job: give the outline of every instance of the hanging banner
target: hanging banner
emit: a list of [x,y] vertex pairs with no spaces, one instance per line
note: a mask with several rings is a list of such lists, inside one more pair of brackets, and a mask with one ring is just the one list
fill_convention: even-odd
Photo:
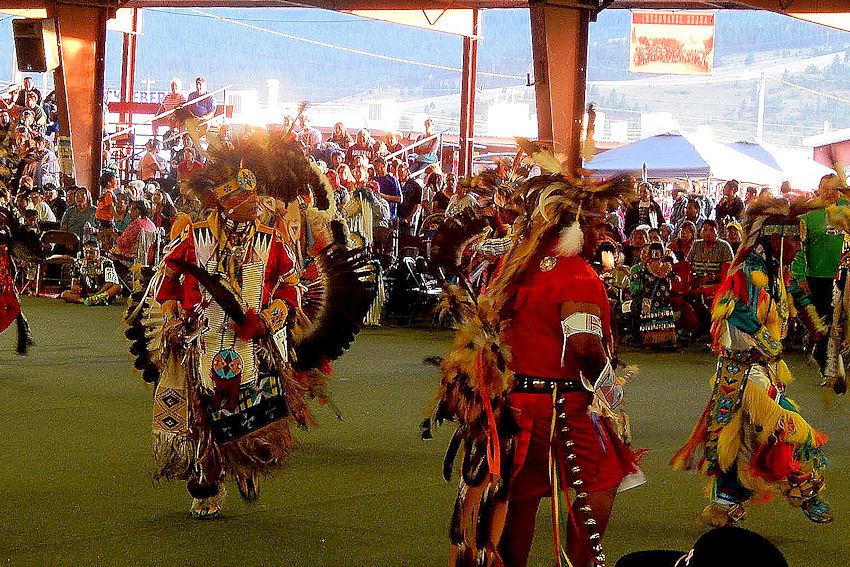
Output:
[[715,25],[715,16],[714,12],[678,11],[636,10],[632,12],[632,21],[630,39],[630,58],[629,71],[635,73],[710,75],[713,68]]
[[73,158],[73,154],[71,142],[71,138],[67,136],[60,136],[57,138],[56,149],[56,154],[59,164],[59,168],[61,173],[68,177],[73,178],[75,177],[75,172]]
[[472,9],[394,10],[351,10],[346,12],[360,17],[378,20],[469,37],[480,37],[480,12],[478,25],[476,27]]

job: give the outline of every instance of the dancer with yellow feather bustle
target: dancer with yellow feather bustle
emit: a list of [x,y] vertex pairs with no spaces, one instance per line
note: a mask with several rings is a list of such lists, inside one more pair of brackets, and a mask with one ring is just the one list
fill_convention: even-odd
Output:
[[[450,355],[441,363],[442,378],[432,416],[438,423],[451,418],[459,421],[444,463],[444,475],[450,479],[455,455],[463,443],[464,455],[456,505],[451,524],[451,565],[526,565],[534,532],[535,517],[542,497],[552,497],[557,565],[585,566],[605,564],[601,543],[618,487],[622,489],[641,481],[635,455],[623,440],[628,428],[622,409],[622,384],[614,374],[615,358],[606,293],[602,283],[582,254],[594,248],[596,226],[609,209],[631,198],[635,183],[627,177],[604,183],[573,177],[551,153],[526,140],[518,141],[544,172],[520,185],[514,200],[523,212],[514,226],[511,246],[472,313],[463,319]],[[566,545],[562,545],[562,527],[567,533]],[[570,504],[571,488],[576,494]]]
[[816,523],[827,523],[833,520],[829,507],[821,497],[826,463],[821,448],[827,437],[815,429],[800,415],[798,406],[784,393],[792,376],[782,357],[782,342],[786,334],[790,317],[798,315],[816,341],[826,331],[810,300],[789,277],[789,267],[800,247],[799,215],[824,206],[816,199],[792,201],[764,196],[747,209],[744,240],[713,305],[711,333],[714,349],[719,356],[709,403],[687,442],[670,463],[677,470],[695,469],[710,478],[711,503],[698,515],[702,521],[713,526],[732,525],[742,520],[748,500],[763,501],[777,495],[784,495],[792,505],[800,507],[807,518]]
[[[265,200],[267,212],[283,211],[300,197],[325,195],[326,182],[297,145],[286,138],[268,138],[258,133],[229,149],[213,150],[205,168],[189,180],[190,187],[212,212],[208,219],[188,225],[167,249],[146,291],[133,295],[127,319],[127,337],[135,341],[131,350],[146,381],[155,383],[153,427],[155,478],[185,480],[192,498],[191,516],[203,520],[220,516],[226,477],[234,478],[242,498],[252,502],[259,496],[259,477],[281,466],[294,443],[290,428],[311,426],[314,421],[308,401],[328,402],[329,362],[342,354],[350,344],[372,300],[374,291],[363,250],[348,250],[344,228],[329,221],[330,238],[321,250],[311,250],[319,277],[314,281],[312,302],[304,300],[296,258],[279,231],[259,220],[260,202]],[[277,214],[266,214],[269,224],[277,221]]]

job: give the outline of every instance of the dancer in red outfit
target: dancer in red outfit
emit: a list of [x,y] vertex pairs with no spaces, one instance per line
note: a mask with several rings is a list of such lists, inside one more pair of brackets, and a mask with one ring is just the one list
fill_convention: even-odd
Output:
[[[484,295],[479,296],[475,311],[460,327],[452,352],[442,364],[442,381],[434,414],[436,421],[455,417],[459,422],[443,471],[450,475],[455,451],[464,442],[462,475],[451,531],[453,561],[470,566],[484,554],[486,564],[525,567],[533,537],[536,514],[542,497],[552,497],[557,563],[585,567],[606,562],[601,543],[617,491],[643,482],[634,454],[628,447],[627,419],[622,412],[622,382],[616,376],[608,301],[603,284],[582,255],[596,246],[596,225],[609,207],[629,198],[634,183],[626,178],[602,185],[566,176],[553,157],[527,142],[527,152],[549,173],[527,180],[515,200],[525,209],[514,228],[512,245]],[[562,527],[568,539],[562,546]]]

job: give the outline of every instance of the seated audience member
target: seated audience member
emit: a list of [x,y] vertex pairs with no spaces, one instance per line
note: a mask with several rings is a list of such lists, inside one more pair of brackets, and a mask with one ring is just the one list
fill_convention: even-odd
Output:
[[75,262],[73,271],[71,288],[60,295],[61,299],[70,303],[82,303],[88,306],[101,305],[107,305],[120,291],[120,283],[113,262],[107,258],[101,256],[99,246],[95,240],[84,243],[82,257]]
[[96,230],[94,217],[96,209],[91,204],[88,190],[86,188],[78,187],[73,192],[73,196],[74,206],[69,206],[62,218],[60,222],[60,229],[68,231],[77,235],[82,243],[95,239]]
[[159,156],[160,144],[159,140],[151,139],[146,142],[145,147],[145,153],[140,160],[139,165],[140,178],[144,180],[158,179],[167,176],[168,170],[164,159]]
[[701,231],[702,224],[706,217],[702,213],[702,205],[698,197],[690,197],[686,206],[685,213],[685,217],[682,222],[687,221],[693,223],[697,232]]
[[675,346],[677,339],[673,308],[670,301],[673,274],[671,263],[665,260],[663,243],[651,241],[643,250],[637,263],[631,268],[630,283],[630,291],[633,299],[632,310],[634,338],[642,347]]
[[737,253],[739,247],[742,241],[743,231],[741,224],[737,220],[726,225],[726,239],[733,251],[733,255]]
[[147,201],[134,201],[130,206],[130,213],[132,220],[125,231],[119,236],[108,255],[116,262],[115,266],[119,275],[124,281],[128,281],[130,269],[140,259],[144,264],[148,264],[148,257],[140,258],[140,251],[144,256],[146,251],[139,249],[144,233],[153,233],[158,230],[150,218],[150,206]]
[[203,209],[201,202],[191,189],[188,183],[183,182],[178,185],[180,194],[174,204],[175,212],[187,214],[192,222],[198,222],[204,218]]
[[45,195],[45,199],[53,212],[55,217],[57,220],[61,219],[68,207],[68,204],[66,196],[66,191],[50,184],[46,184],[44,188]]
[[[474,197],[470,192],[470,187],[467,183],[462,183],[457,185],[454,193],[449,200],[446,210],[446,217],[454,216],[463,210],[469,207],[477,207],[477,202]],[[446,185],[454,184],[454,174],[450,173],[446,175]],[[450,175],[452,179],[450,181]]]
[[402,133],[397,131],[387,131],[384,136],[384,141],[388,154],[395,154],[402,151],[405,147],[401,140],[402,140]]
[[176,211],[168,195],[160,189],[156,189],[151,193],[150,197],[152,205],[150,218],[156,227],[162,229],[164,235],[168,235],[171,227],[171,222],[175,215]]
[[[436,195],[442,192],[444,187],[444,179],[441,173],[434,168],[431,172],[427,171],[423,178],[425,182],[422,193],[423,217],[426,217],[433,212],[432,204]],[[441,203],[442,205],[441,211],[445,211],[445,207],[447,207],[450,196],[445,199],[445,203]]]
[[334,125],[332,133],[328,141],[337,145],[342,151],[344,157],[347,150],[354,144],[354,140],[348,130],[342,122],[338,122]]
[[169,111],[173,111],[166,115],[155,119],[151,123],[154,138],[158,136],[158,129],[163,126],[170,130],[178,131],[180,128],[180,122],[179,113],[175,110],[186,102],[186,98],[180,91],[182,87],[182,83],[180,79],[176,77],[171,79],[170,84],[170,92],[166,94],[156,112],[156,116]]
[[640,261],[641,252],[648,243],[648,226],[644,225],[638,225],[633,231],[628,241],[624,246],[624,264],[631,267]]
[[179,183],[188,179],[191,175],[205,167],[204,164],[197,159],[197,154],[194,147],[186,147],[181,154],[181,159],[177,166],[177,173],[176,177]]
[[745,209],[748,208],[754,202],[758,199],[758,189],[754,186],[748,186],[746,190],[745,199],[744,198]]
[[132,220],[129,206],[130,202],[128,195],[122,192],[116,195],[115,200],[115,232],[119,234],[123,233],[127,228]]
[[702,239],[696,241],[687,257],[698,287],[719,285],[721,278],[721,270],[724,264],[732,261],[733,257],[732,250],[728,242],[717,237],[716,223],[712,220],[705,220],[701,232]]
[[299,140],[304,146],[307,154],[310,155],[318,149],[323,143],[323,138],[321,133],[317,128],[313,127],[308,116],[302,113],[299,118],[300,125]]
[[445,213],[448,207],[450,200],[454,193],[454,186],[448,184],[442,174],[436,172],[429,175],[426,184],[426,191],[430,188],[440,188],[433,195],[431,202],[431,213]]
[[684,221],[679,228],[677,237],[669,243],[668,248],[675,256],[678,262],[680,262],[686,259],[696,239],[696,228],[693,222],[689,221]]
[[349,165],[343,163],[337,168],[337,172],[339,175],[339,180],[341,185],[349,190],[349,192],[353,191],[357,187],[357,183],[352,171]]
[[42,190],[36,187],[29,192],[30,201],[33,209],[37,212],[37,221],[55,223],[57,220],[50,206],[45,202]]
[[711,530],[699,537],[690,551],[657,550],[633,552],[621,557],[613,567],[770,567],[789,567],[782,553],[769,541],[757,533],[738,527],[724,527]]
[[[24,277],[25,281],[23,287],[24,292],[34,295],[36,287],[36,281],[38,277],[38,264],[15,258],[15,263],[18,268],[18,278]],[[34,209],[26,209],[23,214],[23,224],[29,229],[38,234],[42,233],[39,227],[38,212]]]
[[216,136],[209,140],[211,145],[216,148],[221,149],[234,150],[233,137],[233,132],[231,124],[222,124],[219,128]]
[[670,223],[663,223],[659,228],[659,233],[662,241],[665,245],[665,247],[670,243],[673,237],[674,229],[674,225]]

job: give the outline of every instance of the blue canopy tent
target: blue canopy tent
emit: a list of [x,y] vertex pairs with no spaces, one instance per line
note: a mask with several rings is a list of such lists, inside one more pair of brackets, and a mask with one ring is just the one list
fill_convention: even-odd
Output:
[[787,180],[791,184],[792,188],[809,191],[816,189],[822,176],[834,173],[831,169],[796,151],[778,147],[768,143],[761,139],[755,138],[751,140],[733,142],[727,146],[742,154],[780,171],[783,180]]
[[627,172],[639,174],[644,164],[646,164],[649,178],[704,178],[710,176],[711,168],[707,161],[703,158],[692,143],[677,131],[672,131],[667,133],[648,137],[617,148],[610,149],[595,156],[585,165],[586,169],[591,170],[594,177],[608,177]]
[[739,181],[778,186],[782,176],[780,170],[734,150],[725,145],[695,136],[684,135],[677,131],[666,133],[646,138],[599,154],[585,164],[585,168],[591,171],[593,176],[604,178],[623,173],[632,173],[639,176],[643,165],[647,165],[647,175],[649,179],[692,178],[712,178],[722,180],[735,179]]

